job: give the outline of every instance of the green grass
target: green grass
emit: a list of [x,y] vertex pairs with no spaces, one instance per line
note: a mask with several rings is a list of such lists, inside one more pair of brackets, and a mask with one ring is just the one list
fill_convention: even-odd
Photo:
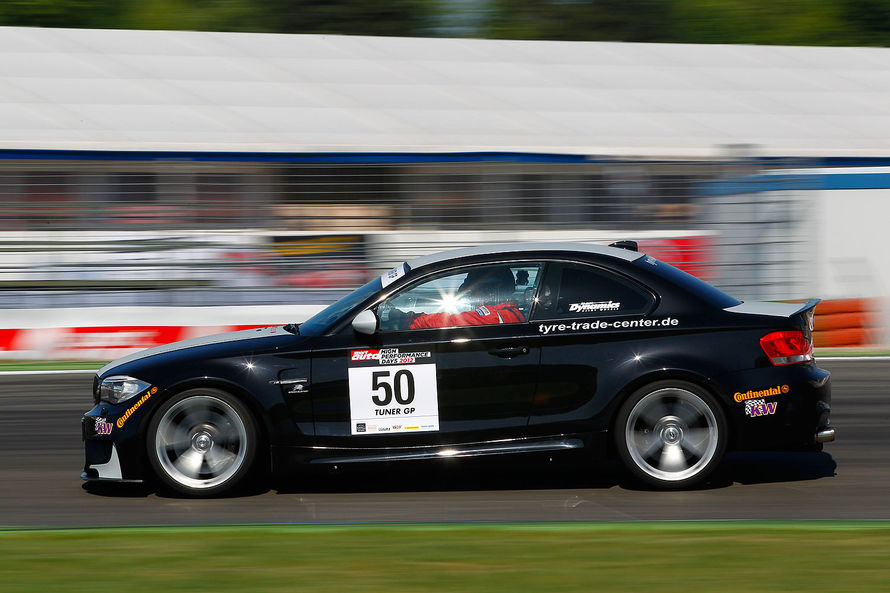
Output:
[[816,359],[823,357],[864,356],[885,356],[890,355],[890,350],[885,346],[861,348],[852,347],[848,348],[818,348],[815,352]]
[[86,361],[67,361],[45,360],[37,361],[16,361],[0,362],[0,371],[52,370],[97,370],[106,364],[106,362]]
[[890,582],[890,522],[712,523],[487,524],[142,528],[0,531],[0,572],[3,592],[43,591],[214,592],[316,591],[327,592],[538,591],[551,593],[576,591],[686,593],[741,591],[886,591]]

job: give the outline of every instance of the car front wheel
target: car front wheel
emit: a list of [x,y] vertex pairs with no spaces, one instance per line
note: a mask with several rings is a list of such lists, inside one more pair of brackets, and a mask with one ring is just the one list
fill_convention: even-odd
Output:
[[152,419],[147,432],[147,449],[149,460],[155,473],[164,485],[180,493],[195,496],[212,496],[228,491],[241,481],[248,473],[256,453],[257,431],[250,413],[238,400],[224,391],[208,388],[199,388],[185,391],[173,397],[162,405]]
[[726,447],[727,425],[721,407],[711,394],[696,385],[678,381],[661,381],[647,386],[635,392],[624,402],[617,417],[615,435],[618,453],[625,466],[635,478],[650,486],[666,489],[677,489],[697,485],[707,479],[721,462]]

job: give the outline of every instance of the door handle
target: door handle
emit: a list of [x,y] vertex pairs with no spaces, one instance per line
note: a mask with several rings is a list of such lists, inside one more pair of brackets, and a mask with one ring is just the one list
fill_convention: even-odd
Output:
[[528,354],[530,349],[526,347],[506,347],[504,348],[500,348],[488,351],[491,354],[503,358],[510,358],[521,355]]

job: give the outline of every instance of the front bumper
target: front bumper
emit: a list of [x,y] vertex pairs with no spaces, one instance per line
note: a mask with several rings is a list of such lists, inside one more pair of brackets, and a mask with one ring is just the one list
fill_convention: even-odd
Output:
[[81,419],[82,437],[84,444],[85,461],[81,477],[85,481],[141,482],[143,478],[141,447],[135,422],[130,426],[116,427],[115,423],[119,415],[115,409],[107,404],[100,404],[85,414]]

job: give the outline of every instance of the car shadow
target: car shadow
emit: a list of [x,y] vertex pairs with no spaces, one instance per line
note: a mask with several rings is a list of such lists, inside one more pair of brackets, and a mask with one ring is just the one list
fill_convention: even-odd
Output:
[[807,481],[836,476],[837,464],[832,456],[825,452],[734,452],[727,455],[721,473],[733,482],[743,484],[759,484],[783,482]]
[[454,491],[495,491],[516,490],[609,488],[618,484],[621,477],[621,471],[617,464],[607,463],[590,467],[590,471],[578,471],[578,464],[557,460],[515,460],[495,457],[487,459],[455,459],[431,462],[404,462],[382,465],[359,464],[289,477],[277,480],[274,489],[279,494],[310,493],[344,493]]
[[[477,460],[457,460],[453,464],[434,466],[417,464],[410,468],[406,464],[385,466],[352,466],[338,471],[318,472],[309,480],[306,475],[278,480],[273,488],[278,494],[452,491],[567,489],[606,489],[614,487],[636,491],[658,491],[631,479],[617,462],[601,462],[580,471],[581,464],[564,461],[493,463]],[[784,482],[811,481],[835,476],[837,465],[831,455],[823,452],[734,452],[727,455],[720,469],[706,482],[688,490],[710,490],[727,488],[735,484],[749,485]]]
[[[837,464],[829,454],[822,452],[761,452],[745,451],[728,453],[721,466],[710,479],[699,485],[684,490],[691,491],[700,491],[724,489],[736,484],[749,485],[804,481],[810,481],[835,476]],[[658,489],[635,481],[623,475],[618,486],[624,489],[638,491],[658,491]]]
[[82,483],[81,488],[88,493],[95,496],[119,498],[144,498],[150,495],[154,490],[151,486],[145,483],[120,483],[91,481]]
[[[629,478],[618,462],[608,461],[593,463],[586,459],[553,457],[540,459],[493,457],[473,459],[455,459],[430,462],[404,462],[384,464],[357,464],[338,467],[314,467],[307,471],[291,476],[261,478],[248,481],[232,492],[214,498],[243,498],[264,495],[268,493],[287,495],[303,493],[345,493],[540,490],[569,489],[608,489],[614,487],[635,491],[656,491]],[[707,482],[690,490],[710,490],[727,488],[737,483],[745,485],[816,480],[835,476],[837,465],[831,455],[821,452],[734,452],[728,454],[719,471]],[[137,484],[120,484],[101,482],[87,482],[81,487],[92,495],[121,498],[143,498],[153,494],[162,498],[189,498],[178,493],[156,489],[151,483]]]

